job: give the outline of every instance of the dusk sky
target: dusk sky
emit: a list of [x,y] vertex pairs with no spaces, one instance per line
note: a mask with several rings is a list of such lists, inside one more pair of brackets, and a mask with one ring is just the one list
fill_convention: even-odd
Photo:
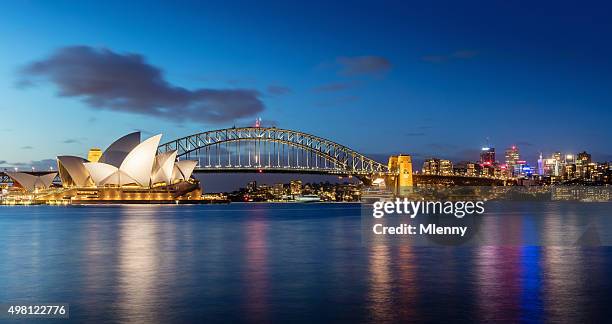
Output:
[[0,133],[1,139],[0,167],[35,165],[42,167],[57,155],[85,155],[90,147],[105,147],[120,136],[139,128],[145,137],[163,132],[162,142],[206,130],[253,124],[256,117],[262,117],[264,124],[303,131],[336,141],[372,157],[383,157],[395,152],[413,154],[416,159],[433,156],[458,160],[478,160],[478,148],[488,143],[496,148],[502,161],[504,148],[516,143],[527,155],[528,163],[535,164],[536,153],[589,151],[597,161],[612,160],[612,25],[610,4],[518,1],[457,1],[410,4],[403,2],[356,2],[352,5],[321,2],[265,1],[193,3],[113,2],[11,1],[2,3],[0,27]]

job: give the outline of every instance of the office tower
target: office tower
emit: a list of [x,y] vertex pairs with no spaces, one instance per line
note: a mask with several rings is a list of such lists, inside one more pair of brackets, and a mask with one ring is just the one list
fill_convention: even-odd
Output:
[[486,165],[494,165],[496,160],[495,159],[495,148],[489,147],[484,147],[481,149],[480,160],[481,164]]
[[426,160],[423,165],[422,172],[427,175],[441,175],[448,176],[453,174],[453,165],[450,160],[440,159],[431,158]]
[[512,147],[508,148],[505,152],[505,161],[507,168],[508,171],[513,175],[518,175],[519,171],[517,167],[517,164],[520,159],[519,151],[518,147],[517,147],[513,145]]

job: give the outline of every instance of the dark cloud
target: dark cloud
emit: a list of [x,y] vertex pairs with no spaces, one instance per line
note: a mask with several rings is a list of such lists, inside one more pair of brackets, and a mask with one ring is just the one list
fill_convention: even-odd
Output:
[[342,91],[350,88],[355,85],[353,84],[355,83],[345,82],[342,82],[338,83],[331,83],[318,86],[313,89],[316,92],[333,92]]
[[224,122],[255,115],[265,109],[258,91],[249,89],[212,89],[202,88],[191,90],[170,84],[164,77],[163,72],[158,68],[146,62],[143,56],[129,53],[123,54],[106,49],[83,46],[63,47],[45,59],[28,64],[20,72],[22,79],[18,82],[22,85],[33,84],[40,79],[50,81],[57,86],[59,96],[80,98],[92,108],[155,116],[161,118],[180,120],[186,119],[205,122]]
[[48,170],[51,168],[55,170],[57,168],[57,164],[56,159],[45,159],[41,160],[37,160],[28,162],[15,162],[9,163],[5,161],[9,166],[9,167],[13,167],[22,168],[27,170],[32,168],[32,167],[36,170]]
[[291,89],[287,87],[278,85],[271,85],[267,87],[267,92],[272,95],[282,95],[286,94],[291,93]]
[[81,142],[77,139],[69,138],[71,139],[67,139],[61,142],[67,144],[79,143]]
[[388,59],[378,56],[357,56],[353,57],[339,57],[336,62],[341,66],[340,73],[347,76],[369,75],[378,76],[386,73],[391,69],[392,65]]
[[5,160],[0,160],[0,164],[5,164],[8,162]]
[[29,150],[33,149],[33,147],[28,145],[26,146],[22,146],[21,149],[25,150]]
[[478,55],[478,51],[472,50],[460,50],[449,54],[431,55],[423,56],[421,60],[431,63],[442,63],[458,59],[470,59]]

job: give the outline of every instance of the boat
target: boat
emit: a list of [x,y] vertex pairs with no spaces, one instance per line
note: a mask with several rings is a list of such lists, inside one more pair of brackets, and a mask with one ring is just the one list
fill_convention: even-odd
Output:
[[308,195],[303,195],[295,197],[295,201],[298,202],[305,202],[303,203],[312,202],[320,202],[321,200],[319,196],[318,195],[310,194],[306,194]]
[[390,191],[380,188],[369,188],[362,191],[361,201],[364,203],[369,204],[373,203],[377,201],[386,201],[391,200],[394,198],[394,194]]

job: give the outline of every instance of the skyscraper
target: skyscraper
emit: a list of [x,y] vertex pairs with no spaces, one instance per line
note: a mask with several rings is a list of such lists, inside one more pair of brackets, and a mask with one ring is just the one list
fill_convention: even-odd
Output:
[[496,160],[495,159],[495,148],[489,147],[483,147],[481,150],[480,159],[481,164],[486,165],[494,165]]
[[505,161],[507,168],[507,169],[512,175],[516,175],[520,173],[517,167],[517,164],[520,159],[519,150],[517,146],[513,145],[512,147],[508,148],[505,152]]

